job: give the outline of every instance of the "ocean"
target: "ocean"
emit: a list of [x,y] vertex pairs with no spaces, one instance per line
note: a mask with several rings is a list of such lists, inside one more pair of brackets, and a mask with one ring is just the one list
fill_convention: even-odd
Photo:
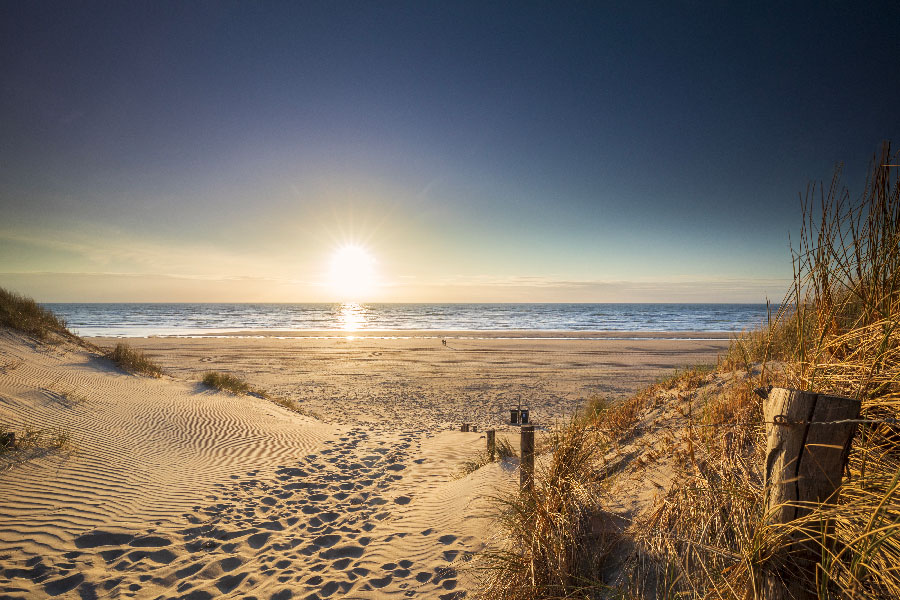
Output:
[[441,330],[450,331],[557,331],[561,332],[606,331],[665,332],[680,331],[733,332],[757,326],[767,320],[767,306],[763,304],[401,304],[366,303],[322,304],[185,303],[55,303],[46,305],[65,319],[72,330],[81,336],[143,337],[155,335],[195,335],[257,330],[278,331],[329,331],[345,333],[351,331]]

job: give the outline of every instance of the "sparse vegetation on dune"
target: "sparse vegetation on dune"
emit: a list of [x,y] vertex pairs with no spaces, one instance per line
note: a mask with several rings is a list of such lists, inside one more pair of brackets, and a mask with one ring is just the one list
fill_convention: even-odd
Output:
[[305,408],[295,401],[291,399],[273,395],[264,390],[254,387],[236,375],[219,372],[211,371],[205,373],[202,380],[203,384],[216,389],[239,395],[251,395],[268,400],[291,411],[315,418],[319,418],[318,414]]
[[108,352],[107,356],[121,368],[129,372],[154,377],[158,377],[162,376],[163,372],[162,368],[139,350],[133,348],[127,344],[123,343],[118,343],[112,350]]
[[245,381],[234,375],[225,373],[211,371],[204,374],[202,381],[204,385],[223,391],[228,391],[237,394],[246,394],[251,391],[251,387]]
[[536,467],[534,487],[521,493],[499,498],[500,525],[514,543],[505,548],[485,554],[481,560],[484,597],[514,599],[566,597],[595,586],[598,571],[612,539],[597,527],[596,518],[603,481],[596,469],[595,455],[601,450],[599,439],[584,422],[576,422],[551,434],[550,445],[554,449],[547,459]]
[[22,463],[37,457],[53,453],[71,454],[75,452],[75,447],[68,431],[58,428],[43,428],[25,427],[19,430],[14,430],[0,424],[0,471],[6,470],[14,465]]
[[[464,461],[458,473],[459,477],[464,477],[476,471],[491,462],[489,453],[485,450],[477,453],[474,457]],[[507,437],[499,436],[495,442],[495,460],[505,461],[517,457],[517,453],[512,444]]]
[[0,287],[0,324],[43,341],[51,341],[56,338],[74,339],[74,335],[69,332],[65,321],[50,310],[40,305],[32,299]]
[[[840,168],[829,187],[813,186],[806,193],[803,228],[794,251],[794,279],[791,291],[767,326],[736,337],[714,373],[693,370],[651,387],[622,403],[614,404],[594,399],[544,460],[567,467],[566,476],[537,471],[536,495],[520,496],[506,504],[500,519],[509,539],[505,552],[487,557],[488,572],[483,598],[661,597],[746,599],[760,597],[763,577],[772,573],[811,581],[809,592],[821,598],[869,598],[879,600],[900,597],[900,425],[890,422],[900,417],[900,190],[896,155],[886,145],[876,158],[860,201],[852,205],[840,181]],[[766,520],[762,469],[765,447],[761,399],[753,390],[767,384],[860,398],[863,418],[882,422],[860,425],[851,448],[846,476],[834,501],[787,525]],[[587,581],[579,567],[603,557],[604,543],[579,536],[581,519],[587,514],[603,515],[604,500],[586,492],[606,484],[616,486],[617,474],[627,472],[629,480],[669,475],[670,484],[659,487],[658,500],[630,518],[617,547],[628,552],[628,559],[595,564],[594,574],[604,573],[604,581]],[[817,548],[822,560],[811,567],[785,551],[789,535]],[[612,451],[584,453],[584,448],[597,448],[597,439],[610,442]],[[557,515],[548,523],[567,523],[566,529],[544,525],[538,515]],[[640,455],[631,461],[619,451],[626,444]],[[824,537],[820,523],[828,523],[829,535]]]

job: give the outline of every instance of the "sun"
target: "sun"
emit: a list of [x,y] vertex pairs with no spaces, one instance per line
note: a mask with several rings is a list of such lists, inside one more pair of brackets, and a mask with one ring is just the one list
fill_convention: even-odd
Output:
[[364,248],[357,245],[346,245],[337,249],[331,258],[330,275],[330,285],[341,301],[356,301],[363,300],[365,296],[371,293],[376,283],[375,258]]

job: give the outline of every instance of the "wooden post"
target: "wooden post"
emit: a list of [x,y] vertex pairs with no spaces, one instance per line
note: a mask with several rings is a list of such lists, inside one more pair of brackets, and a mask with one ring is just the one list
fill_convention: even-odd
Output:
[[[836,501],[836,493],[841,482],[856,424],[828,422],[858,419],[861,402],[852,399],[774,387],[769,393],[764,405],[767,440],[765,471],[766,510],[771,523],[788,523],[810,513],[817,504]],[[800,534],[795,534],[785,549],[795,557],[796,566],[807,573],[769,573],[764,576],[761,593],[762,600],[800,600],[817,597],[814,587],[814,567],[821,559],[821,549],[815,544],[802,544]],[[820,529],[827,538],[827,523],[820,523]]]
[[469,424],[465,423],[461,425],[460,430],[462,432],[468,432],[469,430]]
[[521,426],[520,449],[520,491],[531,490],[533,486],[534,462],[534,425]]
[[486,436],[487,452],[489,456],[489,460],[493,462],[495,458],[495,429],[490,429],[486,431]]

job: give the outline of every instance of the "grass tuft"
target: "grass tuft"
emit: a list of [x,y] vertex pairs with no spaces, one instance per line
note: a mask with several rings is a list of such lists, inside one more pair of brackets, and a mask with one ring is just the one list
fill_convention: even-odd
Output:
[[[474,457],[464,461],[458,473],[458,477],[461,478],[474,472],[491,462],[489,453],[485,450],[476,454]],[[504,461],[517,457],[517,453],[508,438],[504,437],[497,437],[495,443],[495,458]]]
[[160,377],[163,373],[162,368],[155,363],[142,352],[133,348],[125,343],[118,343],[112,351],[108,352],[107,356],[121,368],[129,372],[155,377]]
[[251,393],[250,385],[238,377],[231,374],[211,371],[204,374],[202,381],[205,385],[219,390],[232,392],[239,395]]
[[0,472],[7,470],[18,464],[50,454],[57,453],[68,455],[75,453],[75,446],[68,431],[60,428],[42,428],[26,427],[16,432],[5,426],[0,425]]
[[547,459],[537,464],[533,488],[498,499],[498,520],[505,537],[499,550],[485,553],[478,568],[482,577],[482,597],[513,599],[574,597],[592,586],[604,557],[608,552],[613,541],[608,528],[598,527],[596,509],[599,503],[602,485],[595,467],[596,454],[600,447],[597,438],[583,422],[575,421],[570,426],[552,434],[549,446],[553,448]]
[[56,337],[71,338],[75,337],[68,329],[65,321],[50,310],[40,305],[30,298],[23,295],[0,288],[0,324],[43,341],[51,341]]
[[296,401],[291,399],[273,395],[262,389],[256,388],[237,376],[232,374],[213,371],[205,372],[202,380],[203,384],[218,390],[230,392],[237,395],[251,395],[268,400],[290,411],[317,419],[322,419],[317,413],[302,406]]

